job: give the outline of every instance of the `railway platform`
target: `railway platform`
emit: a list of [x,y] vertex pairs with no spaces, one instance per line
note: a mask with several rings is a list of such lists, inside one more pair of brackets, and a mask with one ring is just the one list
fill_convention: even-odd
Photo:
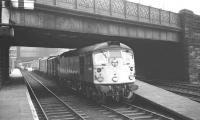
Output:
[[14,75],[16,76],[12,76],[12,78],[10,81],[10,82],[3,86],[1,90],[0,91],[0,120],[34,120],[34,116],[32,113],[32,111],[28,101],[27,96],[28,91],[25,84],[24,79],[23,81],[22,77],[18,76]]
[[193,120],[200,120],[200,114],[199,116],[200,110],[200,103],[193,101],[188,98],[184,97],[181,96],[165,90],[161,88],[154,86],[144,82],[137,80],[136,83],[139,87],[139,89],[135,91],[136,94],[141,97],[147,100],[152,102],[152,103],[160,106],[167,109],[167,110],[175,113],[180,116],[186,118],[184,119]]

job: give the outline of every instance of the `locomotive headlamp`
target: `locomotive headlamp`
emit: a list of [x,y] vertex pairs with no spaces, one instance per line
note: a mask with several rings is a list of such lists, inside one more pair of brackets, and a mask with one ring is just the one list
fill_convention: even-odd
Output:
[[133,71],[133,67],[130,67],[130,70]]
[[104,78],[100,76],[100,77],[97,78],[98,81],[101,82],[105,79]]
[[129,78],[130,80],[134,80],[134,76],[132,75],[130,75]]
[[101,72],[101,68],[97,68],[97,71],[98,73]]
[[118,79],[115,75],[112,79],[113,82],[117,82],[118,80]]

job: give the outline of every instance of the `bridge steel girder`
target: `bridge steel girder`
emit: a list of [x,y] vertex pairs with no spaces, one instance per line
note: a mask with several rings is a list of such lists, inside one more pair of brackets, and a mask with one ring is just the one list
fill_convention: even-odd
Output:
[[54,30],[70,32],[91,34],[95,34],[108,36],[112,36],[125,37],[137,39],[142,39],[159,40],[164,41],[179,42],[179,39],[180,29],[174,29],[166,27],[150,25],[141,24],[141,23],[128,22],[119,20],[107,19],[107,17],[97,16],[84,16],[84,14],[80,13],[78,14],[80,15],[70,14],[65,10],[61,9],[52,11],[48,9],[42,9],[44,10],[39,9],[29,10],[14,9],[10,9],[10,20],[13,26],[18,27],[28,27],[40,29]]

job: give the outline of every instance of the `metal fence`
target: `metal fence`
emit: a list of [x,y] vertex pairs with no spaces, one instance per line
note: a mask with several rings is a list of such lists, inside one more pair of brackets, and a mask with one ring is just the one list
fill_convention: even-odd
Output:
[[179,14],[155,8],[148,6],[143,5],[136,3],[130,2],[123,0],[35,0],[35,3],[40,4],[53,6],[61,8],[68,9],[85,12],[89,13],[102,15],[112,17],[124,19],[132,21],[135,21],[147,23],[159,25],[172,27],[176,28],[180,28],[180,21]]

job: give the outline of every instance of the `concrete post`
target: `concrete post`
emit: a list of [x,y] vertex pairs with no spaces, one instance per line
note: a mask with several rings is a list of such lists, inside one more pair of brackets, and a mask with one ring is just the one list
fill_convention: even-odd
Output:
[[190,81],[188,82],[195,83],[200,83],[200,30],[199,32],[200,27],[199,20],[200,20],[200,16],[195,15],[192,11],[183,9],[185,10],[183,10],[180,11],[181,24],[183,32],[182,35],[182,42],[184,53],[185,71],[186,79]]

